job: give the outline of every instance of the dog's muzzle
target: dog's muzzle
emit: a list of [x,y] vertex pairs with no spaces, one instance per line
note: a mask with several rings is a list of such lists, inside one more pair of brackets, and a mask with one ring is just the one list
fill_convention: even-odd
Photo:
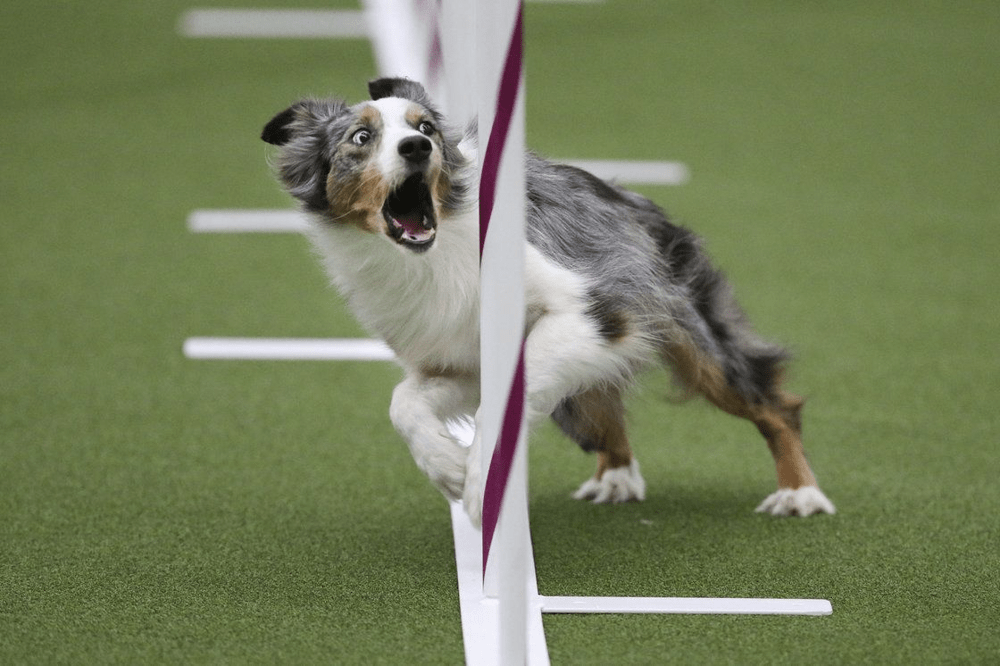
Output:
[[431,192],[423,174],[415,173],[407,178],[401,185],[389,194],[383,207],[382,211],[388,226],[388,235],[398,243],[420,253],[431,247],[436,235],[436,222]]

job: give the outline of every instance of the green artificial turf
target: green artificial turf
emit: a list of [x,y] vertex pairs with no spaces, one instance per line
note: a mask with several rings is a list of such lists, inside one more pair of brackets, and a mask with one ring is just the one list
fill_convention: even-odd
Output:
[[[529,4],[526,15],[528,137],[532,148],[558,158],[681,159],[693,172],[686,186],[639,188],[702,234],[762,333],[791,345],[797,356],[790,386],[807,397],[805,443],[821,483],[839,514],[781,521],[751,512],[774,485],[769,455],[753,428],[696,402],[677,406],[666,375],[651,372],[631,402],[632,439],[650,489],[646,503],[611,507],[580,504],[567,498],[594,463],[548,426],[536,433],[531,452],[531,511],[539,587],[542,594],[821,597],[833,601],[832,617],[546,616],[545,629],[553,664],[766,663],[995,663],[1000,657],[1000,538],[997,441],[1000,178],[1000,10],[988,2],[611,2],[581,5]],[[183,2],[9,2],[0,11],[0,267],[0,664],[160,663],[460,663],[463,655],[448,507],[416,469],[385,413],[399,371],[388,364],[205,362],[182,358],[182,340],[193,335],[349,337],[363,334],[327,286],[304,240],[293,236],[193,236],[185,217],[196,208],[275,208],[289,205],[267,170],[268,149],[256,138],[266,119],[302,95],[337,92],[359,100],[375,67],[366,41],[186,40],[174,30]]]

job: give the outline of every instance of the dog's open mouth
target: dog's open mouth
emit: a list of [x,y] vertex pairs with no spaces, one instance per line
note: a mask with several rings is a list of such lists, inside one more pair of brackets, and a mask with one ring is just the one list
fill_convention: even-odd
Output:
[[382,210],[388,226],[388,234],[397,242],[415,251],[424,251],[432,245],[436,234],[436,223],[430,190],[421,172],[409,177],[395,190],[387,198]]

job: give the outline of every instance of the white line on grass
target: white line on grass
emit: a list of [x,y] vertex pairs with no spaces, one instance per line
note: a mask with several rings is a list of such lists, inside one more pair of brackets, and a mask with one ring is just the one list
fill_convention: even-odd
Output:
[[[369,38],[370,30],[364,10],[302,9],[254,9],[192,8],[183,13],[178,22],[177,30],[180,35],[191,38],[340,39]],[[605,0],[528,0],[546,4],[600,4]]]
[[195,210],[188,215],[188,229],[195,233],[301,233],[308,229],[308,221],[306,215],[294,210],[251,210],[220,209],[216,210]]
[[664,614],[743,614],[766,615],[832,615],[832,605],[828,600],[816,599],[720,598],[648,597],[586,597],[540,596],[543,612],[564,614],[581,613],[619,613],[634,614],[641,613]]
[[312,39],[348,38],[367,38],[369,34],[364,12],[357,10],[288,10],[266,9],[228,9],[198,8],[186,11],[179,20],[178,31],[182,36],[194,38],[289,38]]
[[321,361],[390,361],[396,359],[393,353],[383,341],[372,339],[336,339],[192,337],[184,341],[183,350],[186,357],[193,359],[218,360],[298,360]]
[[588,171],[602,179],[612,180],[617,182],[638,185],[684,185],[690,180],[690,173],[688,167],[683,163],[670,161],[604,160],[566,160],[565,163]]

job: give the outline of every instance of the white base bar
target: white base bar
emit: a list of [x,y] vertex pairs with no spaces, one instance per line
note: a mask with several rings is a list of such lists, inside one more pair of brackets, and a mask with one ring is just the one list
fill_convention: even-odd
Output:
[[747,614],[770,615],[808,615],[819,616],[832,614],[832,605],[828,600],[810,599],[699,598],[659,597],[588,597],[542,596],[540,599],[543,613],[645,613],[668,614]]
[[220,9],[205,8],[190,10],[184,13],[179,21],[178,32],[183,36],[191,38],[277,38],[320,39],[341,38],[368,38],[369,31],[363,12],[358,10],[279,10],[257,9]]
[[190,213],[187,220],[189,231],[196,233],[301,233],[307,230],[309,225],[306,215],[294,210],[217,209],[219,210],[195,210]]
[[690,173],[688,168],[684,163],[667,161],[602,160],[565,160],[564,163],[577,167],[589,172],[602,179],[615,181],[621,183],[655,185],[684,185],[690,180]]
[[192,359],[233,360],[288,360],[343,361],[391,361],[395,359],[394,353],[381,340],[367,339],[333,339],[285,338],[279,339],[257,338],[229,338],[195,337],[185,340],[183,348],[185,356]]
[[[180,18],[177,28],[179,35],[190,38],[336,39],[369,38],[372,31],[362,10],[293,9],[252,9],[196,8],[186,11]],[[558,3],[598,4],[604,0],[529,0],[533,2]]]
[[[461,617],[466,663],[471,666],[500,666],[499,628],[500,618],[498,600],[486,597],[483,592],[482,545],[482,534],[469,520],[460,502],[454,502],[450,504],[455,548]],[[541,604],[537,602],[538,596],[533,556],[529,553],[528,594],[532,601],[528,619],[528,665],[533,666],[550,666],[542,621]]]

